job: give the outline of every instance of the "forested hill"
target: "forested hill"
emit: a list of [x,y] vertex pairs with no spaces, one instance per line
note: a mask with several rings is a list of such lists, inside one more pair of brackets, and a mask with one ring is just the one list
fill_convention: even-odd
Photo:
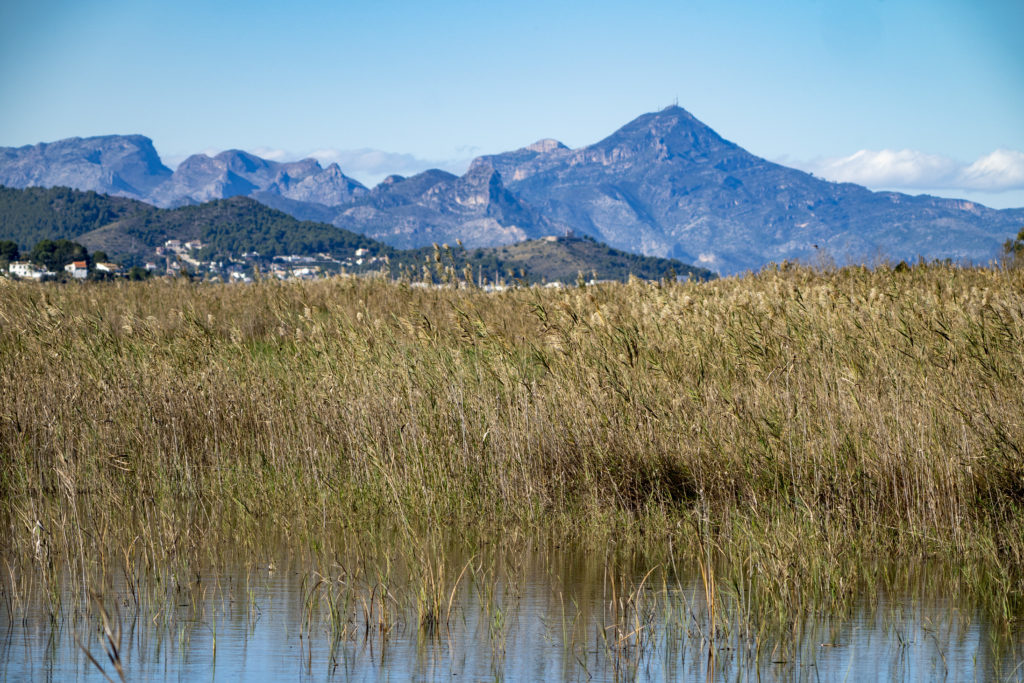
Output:
[[247,252],[257,252],[266,258],[277,255],[345,251],[366,248],[378,254],[394,252],[392,248],[365,236],[322,223],[301,221],[246,197],[235,197],[171,210],[155,209],[148,213],[128,217],[82,235],[80,241],[92,249],[102,249],[112,254],[141,255],[169,239],[198,240],[205,245],[210,255],[234,256]]
[[685,263],[676,259],[645,256],[615,249],[588,237],[547,237],[498,247],[465,248],[458,246],[437,250],[428,247],[419,249],[398,251],[392,258],[392,270],[397,273],[406,268],[422,268],[423,264],[438,260],[443,264],[451,265],[454,271],[461,274],[467,265],[486,280],[502,279],[531,283],[555,282],[576,283],[580,275],[585,279],[626,281],[630,275],[649,280],[656,280],[673,277],[707,280],[716,277],[712,271]]
[[129,216],[149,215],[157,209],[140,201],[119,197],[114,197],[90,191],[84,192],[64,187],[16,189],[0,186],[0,238],[14,241],[25,251],[41,240],[71,239]]

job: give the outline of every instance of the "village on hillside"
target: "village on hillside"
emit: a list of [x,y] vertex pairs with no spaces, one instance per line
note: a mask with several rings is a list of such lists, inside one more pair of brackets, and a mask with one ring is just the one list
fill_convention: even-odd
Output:
[[76,254],[83,256],[56,267],[52,260],[39,258],[33,259],[28,254],[8,253],[13,259],[0,257],[0,276],[21,280],[44,281],[78,281],[123,278],[138,280],[156,276],[187,276],[213,282],[252,282],[257,275],[285,280],[307,280],[345,273],[348,268],[362,270],[387,265],[388,257],[375,255],[365,248],[358,248],[347,254],[319,253],[315,255],[276,255],[268,258],[255,251],[243,253],[237,258],[211,260],[202,258],[205,244],[198,240],[186,241],[169,239],[155,250],[156,257],[139,266],[125,267],[107,260],[105,253],[99,252],[91,259],[83,249]]

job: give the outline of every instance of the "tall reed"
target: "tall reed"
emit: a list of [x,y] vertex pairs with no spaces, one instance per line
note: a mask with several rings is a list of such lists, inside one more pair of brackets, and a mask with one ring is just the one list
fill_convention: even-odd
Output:
[[[942,561],[958,567],[957,586],[1006,621],[1020,612],[1024,540],[1024,271],[921,266],[908,269],[782,267],[707,283],[645,283],[487,293],[471,288],[428,289],[357,278],[231,286],[168,281],[56,286],[0,281],[0,496],[5,556],[23,570],[76,576],[85,596],[102,557],[124,557],[127,566],[153,569],[217,557],[228,549],[257,557],[273,544],[325,558],[340,537],[357,529],[379,538],[417,538],[431,529],[454,528],[482,538],[541,532],[595,545],[610,539],[643,547],[655,559],[702,563],[712,607],[729,597],[768,596],[777,619],[792,619],[815,604],[841,609],[861,587],[883,580],[882,561]],[[460,567],[425,572],[424,614],[440,618]]]

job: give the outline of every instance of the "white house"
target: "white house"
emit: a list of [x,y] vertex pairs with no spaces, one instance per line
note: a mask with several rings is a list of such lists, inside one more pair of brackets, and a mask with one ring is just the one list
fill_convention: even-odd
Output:
[[64,266],[64,268],[74,279],[86,279],[88,272],[87,262],[83,260],[81,261],[75,261]]
[[10,274],[20,278],[40,280],[45,276],[46,272],[29,262],[11,262],[7,268]]
[[111,274],[120,274],[121,270],[121,266],[117,264],[106,262],[96,263],[96,270],[100,272]]

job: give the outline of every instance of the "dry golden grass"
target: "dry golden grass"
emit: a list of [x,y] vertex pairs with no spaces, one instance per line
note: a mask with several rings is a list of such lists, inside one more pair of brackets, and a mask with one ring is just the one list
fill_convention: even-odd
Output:
[[[364,278],[234,286],[165,282],[79,286],[0,283],[0,512],[6,529],[3,553],[75,576],[122,556],[134,566],[155,569],[182,558],[215,557],[226,548],[255,556],[271,543],[319,554],[352,529],[383,538],[415,539],[424,529],[467,528],[480,537],[540,533],[588,542],[630,543],[666,563],[697,560],[738,602],[765,595],[778,613],[797,614],[815,604],[842,605],[898,565],[930,558],[955,568],[953,583],[1006,619],[1020,612],[1024,541],[1024,271],[933,266],[896,270],[782,268],[710,283],[605,285],[564,291],[517,290],[491,295],[472,289],[425,290]],[[448,590],[438,586],[431,597],[435,609]]]

